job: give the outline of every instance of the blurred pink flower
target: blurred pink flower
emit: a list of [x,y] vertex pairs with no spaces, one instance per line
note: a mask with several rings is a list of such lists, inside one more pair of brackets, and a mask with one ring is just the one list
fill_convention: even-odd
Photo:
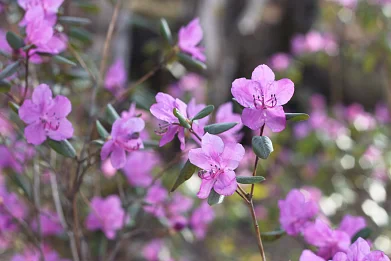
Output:
[[376,119],[381,123],[384,124],[389,123],[391,118],[390,115],[389,107],[385,104],[380,103],[376,105],[375,114]]
[[101,159],[104,160],[110,156],[111,163],[114,168],[119,169],[124,167],[126,162],[126,151],[130,152],[138,150],[143,147],[143,143],[140,137],[139,133],[143,130],[145,126],[145,122],[140,118],[134,117],[135,118],[124,119],[120,118],[115,121],[113,125],[111,133],[108,139],[103,146],[101,152]]
[[167,190],[158,183],[157,183],[148,189],[148,190],[144,200],[144,201],[148,204],[144,206],[144,210],[148,213],[152,214],[157,217],[163,217],[165,214],[163,206],[164,201],[167,199],[168,194]]
[[89,214],[86,220],[86,225],[87,229],[93,231],[98,230],[102,230],[108,239],[114,239],[116,235],[116,231],[121,229],[126,224],[129,217],[125,216],[125,212],[122,207],[120,199],[117,195],[112,195],[105,198],[98,197],[94,197],[91,201],[91,209]]
[[191,163],[197,166],[201,169],[198,174],[202,180],[200,190],[197,195],[199,198],[204,199],[208,197],[212,188],[219,194],[227,196],[232,195],[237,188],[236,175],[234,171],[238,166],[245,153],[243,146],[238,143],[228,143],[224,144],[223,140],[220,137],[206,133],[202,138],[202,148],[193,149],[189,151],[189,159]]
[[338,230],[343,231],[348,234],[351,239],[357,232],[358,232],[367,226],[366,222],[364,218],[360,216],[357,217],[349,215],[345,215],[342,220],[339,227],[338,226]]
[[166,251],[165,250],[164,244],[163,240],[159,239],[155,239],[151,241],[146,245],[144,247],[142,250],[142,254],[144,258],[148,261],[173,261],[175,260],[170,257],[170,253]]
[[294,236],[297,235],[310,224],[311,220],[317,215],[319,211],[318,204],[308,195],[303,194],[300,190],[292,189],[288,194],[285,200],[279,200],[278,204],[280,211],[280,216],[279,220],[282,228],[286,231],[288,235]]
[[36,46],[43,46],[48,43],[51,38],[53,37],[54,31],[51,25],[46,21],[42,19],[37,18],[30,21],[29,22],[26,27],[26,44],[33,44]]
[[110,159],[106,159],[101,162],[101,170],[106,178],[112,178],[116,173],[117,171],[118,170],[113,167]]
[[230,142],[239,142],[241,139],[243,135],[242,133],[238,133],[243,127],[240,114],[234,113],[233,110],[233,105],[230,101],[219,106],[216,113],[216,123],[232,122],[236,122],[237,124],[236,126],[227,131],[220,134],[219,135],[223,140],[225,143]]
[[35,88],[31,100],[29,99],[25,100],[19,111],[19,116],[28,126],[25,128],[24,133],[29,144],[39,145],[43,143],[48,137],[54,140],[61,141],[72,137],[74,132],[71,122],[66,119],[66,116],[70,113],[72,108],[69,100],[66,96],[59,95],[52,99],[52,93],[48,85],[42,84]]
[[202,202],[200,206],[194,210],[190,220],[190,226],[194,233],[196,238],[199,240],[201,240],[205,238],[208,227],[209,224],[213,221],[215,217],[215,213],[212,207],[205,201],[203,202]]
[[[64,231],[57,213],[52,211],[47,208],[43,208],[40,212],[39,217],[42,234],[43,235],[45,236],[56,235],[62,234]],[[36,231],[38,230],[37,222],[38,221],[34,220],[31,226],[32,226],[33,230]]]
[[[38,251],[34,248],[26,248],[23,253],[14,255],[11,260],[12,261],[40,261],[41,259],[41,255],[39,251]],[[47,261],[70,261],[69,259],[65,259],[60,257],[58,253],[49,246],[48,245],[44,245],[43,250],[44,260]]]
[[38,17],[40,17],[46,21],[52,26],[56,23],[58,10],[64,0],[18,0],[18,5],[26,11],[25,16],[21,22],[21,26],[27,24]]
[[282,71],[286,70],[289,66],[291,62],[291,59],[289,55],[285,53],[276,53],[270,58],[269,63],[271,68],[276,71]]
[[349,236],[346,232],[338,230],[332,230],[326,223],[319,219],[317,219],[314,223],[307,226],[303,231],[303,235],[307,243],[318,247],[317,255],[324,258],[328,258],[332,256],[338,252],[342,251],[344,252],[348,250],[351,240]]
[[204,48],[198,46],[201,41],[203,37],[203,32],[200,23],[199,18],[194,18],[188,25],[181,27],[178,36],[178,45],[181,51],[190,54],[193,58],[205,62],[206,58],[203,52]]
[[333,261],[390,261],[390,260],[383,252],[379,251],[370,251],[370,247],[367,242],[363,239],[362,238],[358,238],[349,248],[346,252],[340,252],[336,254],[333,258]]
[[151,183],[153,179],[152,175],[152,171],[154,167],[158,165],[159,159],[156,153],[147,151],[136,151],[128,155],[123,171],[129,183],[130,184],[136,187],[148,187]]
[[185,216],[185,213],[189,211],[193,204],[193,199],[185,196],[177,192],[174,195],[168,202],[165,207],[165,215],[168,220],[169,225],[176,230],[179,231],[181,230],[188,225],[188,220]]
[[231,92],[239,104],[245,107],[242,114],[242,121],[244,125],[254,130],[260,129],[264,124],[270,128],[274,132],[279,132],[285,129],[286,121],[284,110],[282,106],[290,100],[294,92],[294,83],[286,78],[275,82],[275,76],[272,70],[267,65],[260,65],[253,71],[251,80],[243,78],[236,79],[232,84]]
[[127,75],[125,67],[124,61],[121,57],[115,60],[115,61],[109,68],[106,74],[105,80],[104,83],[104,87],[115,95],[119,93],[118,92],[124,88],[127,80]]

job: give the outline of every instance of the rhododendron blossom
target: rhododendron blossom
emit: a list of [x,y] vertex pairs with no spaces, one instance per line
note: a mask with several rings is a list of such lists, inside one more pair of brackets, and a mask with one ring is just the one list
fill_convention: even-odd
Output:
[[48,85],[42,84],[35,88],[31,100],[29,99],[25,100],[19,111],[19,116],[28,126],[25,128],[24,133],[28,143],[38,145],[44,142],[48,138],[59,141],[73,137],[73,128],[71,123],[65,117],[70,113],[72,108],[69,100],[65,96],[59,95],[52,99],[52,93]]
[[219,107],[216,113],[216,122],[218,123],[231,122],[236,122],[237,124],[232,128],[218,135],[223,139],[224,142],[239,142],[243,135],[244,134],[238,133],[238,132],[242,129],[243,125],[241,121],[241,117],[240,114],[234,113],[233,110],[233,105],[231,102],[227,102],[219,106]]
[[26,11],[25,16],[21,22],[21,26],[27,24],[34,19],[38,17],[42,17],[44,19],[52,26],[56,23],[57,17],[56,15],[60,6],[61,6],[64,0],[18,0],[18,5]]
[[237,188],[236,175],[234,171],[238,166],[244,155],[245,151],[242,145],[237,143],[228,143],[224,144],[223,140],[220,137],[206,133],[202,138],[202,148],[193,149],[189,151],[189,159],[191,163],[201,168],[198,174],[202,181],[200,189],[197,195],[199,198],[204,199],[208,197],[213,188],[218,194],[228,196],[233,194]]
[[203,37],[203,32],[201,27],[200,24],[199,18],[197,18],[193,20],[186,26],[182,27],[181,28],[178,35],[178,45],[181,51],[182,51],[189,54],[194,58],[204,62],[206,58],[203,52],[204,48],[198,46],[201,41]]
[[204,238],[205,238],[208,226],[214,219],[215,218],[215,214],[213,208],[205,201],[201,203],[201,205],[196,209],[195,209],[191,217],[190,222],[190,226],[193,231],[196,238],[200,240]]
[[104,160],[110,156],[110,159],[113,167],[117,169],[124,167],[126,160],[126,151],[133,151],[138,150],[143,147],[143,143],[140,137],[139,133],[143,130],[145,126],[145,122],[140,118],[134,117],[135,118],[124,119],[120,118],[115,121],[112,128],[111,134],[108,139],[103,146],[101,152],[101,159]]
[[[63,233],[63,228],[60,221],[59,217],[58,217],[57,213],[54,212],[48,209],[42,209],[40,215],[39,214],[40,228],[41,230],[43,235],[47,236],[52,235],[57,235]],[[38,231],[37,221],[36,223],[35,219],[32,224],[32,228],[36,231]]]
[[351,238],[358,232],[363,229],[367,226],[365,219],[362,217],[357,217],[349,215],[345,215],[341,222],[339,228],[338,226],[338,230],[346,232]]
[[104,82],[104,87],[115,95],[122,89],[124,88],[127,80],[127,75],[123,59],[119,58],[110,66],[106,74],[106,76]]
[[147,151],[136,151],[128,155],[126,162],[123,168],[123,171],[129,183],[130,184],[136,187],[146,187],[150,185],[153,179],[152,175],[152,171],[155,166],[159,163],[159,158],[155,153]]
[[275,76],[272,70],[267,65],[260,65],[253,71],[251,80],[243,78],[236,79],[232,84],[232,88],[231,91],[238,103],[245,107],[242,114],[242,121],[244,125],[254,130],[261,128],[264,124],[270,128],[274,132],[280,132],[285,128],[286,122],[285,114],[282,105],[286,104],[291,98],[294,92],[294,85],[292,81],[287,78],[275,81]]
[[91,200],[91,210],[86,220],[86,225],[88,229],[93,231],[98,230],[102,230],[108,239],[115,239],[116,231],[120,229],[127,223],[128,217],[122,207],[120,198],[116,195],[112,195],[105,198],[95,197]]

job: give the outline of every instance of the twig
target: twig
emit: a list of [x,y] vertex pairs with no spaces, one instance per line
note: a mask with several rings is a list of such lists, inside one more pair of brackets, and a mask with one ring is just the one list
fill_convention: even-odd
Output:
[[[255,160],[253,174],[252,176],[256,176],[257,172],[257,168],[259,159],[257,155],[255,155]],[[254,191],[254,188],[255,184],[252,184],[251,187],[250,198],[252,199]],[[260,132],[260,136],[264,136],[263,135],[265,124],[261,127]]]
[[[40,172],[38,163],[35,160],[33,168],[33,192],[34,206],[36,210],[39,210],[36,214],[37,230],[38,238],[40,246],[41,248],[42,242],[42,231],[40,215],[41,204],[40,203],[40,176],[39,174]],[[40,254],[40,260],[44,261],[45,259],[44,255]]]
[[29,50],[27,50],[26,53],[25,70],[25,86],[24,93],[22,99],[20,103],[20,105],[23,104],[24,101],[27,95],[29,83],[28,80],[29,76],[28,78],[29,70]]
[[252,199],[250,199],[250,202],[246,205],[248,205],[251,213],[253,223],[255,231],[256,231],[257,238],[257,242],[260,253],[263,261],[266,261],[266,258],[262,242],[261,235],[255,211]]

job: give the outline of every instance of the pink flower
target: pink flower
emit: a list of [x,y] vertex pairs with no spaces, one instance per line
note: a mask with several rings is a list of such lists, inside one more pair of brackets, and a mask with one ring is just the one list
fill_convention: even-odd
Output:
[[151,183],[153,179],[152,175],[152,171],[154,167],[158,164],[159,160],[158,156],[153,152],[139,151],[135,151],[128,156],[125,165],[123,169],[125,175],[129,183],[130,184],[136,187],[148,187]]
[[[162,135],[162,137],[159,144],[161,147],[173,140],[176,134],[177,134],[181,144],[181,150],[185,150],[185,131],[184,127],[180,126],[178,118],[175,117],[173,113],[174,108],[178,109],[181,114],[186,118],[191,118],[193,117],[206,106],[202,104],[196,104],[194,98],[190,101],[188,107],[184,102],[179,99],[175,99],[171,96],[165,93],[159,92],[156,96],[157,103],[153,104],[150,109],[151,113],[157,118],[165,122],[164,124],[159,124],[159,129],[156,134]],[[203,128],[208,120],[208,116],[204,118],[193,122],[193,130],[200,136],[204,134]]]
[[349,236],[346,232],[338,230],[333,230],[325,223],[322,220],[318,219],[314,223],[304,228],[303,233],[305,239],[308,243],[318,247],[317,255],[324,258],[328,258],[341,251],[345,252],[349,247],[351,241]]
[[304,250],[301,255],[299,261],[326,261],[326,260],[318,256],[311,251],[309,250]]
[[347,253],[341,252],[337,253],[333,258],[332,260],[335,261],[390,261],[390,260],[383,252],[379,251],[370,251],[370,247],[367,242],[367,241],[361,238],[358,238],[349,248],[346,252]]
[[28,23],[32,20],[38,17],[42,17],[44,19],[52,26],[56,23],[57,16],[56,15],[58,11],[59,7],[60,7],[64,0],[18,0],[18,5],[26,11],[25,15],[22,21],[21,20],[21,25],[24,25]]
[[156,184],[149,188],[146,196],[144,200],[148,205],[144,206],[144,211],[145,211],[154,215],[159,218],[159,217],[163,217],[165,214],[163,206],[164,201],[165,201],[168,195],[168,193],[166,189],[159,184]]
[[286,70],[289,66],[291,62],[291,59],[289,55],[285,53],[275,53],[270,59],[270,66],[273,70],[278,71],[282,71]]
[[232,195],[237,188],[236,175],[234,171],[238,166],[244,155],[245,151],[242,145],[238,143],[230,143],[224,144],[223,140],[220,137],[206,133],[202,138],[202,148],[193,149],[189,151],[189,159],[191,163],[202,169],[198,173],[202,181],[200,189],[197,195],[199,198],[204,199],[208,197],[212,188],[219,194],[227,196]]
[[165,215],[168,220],[169,226],[173,228],[178,231],[182,230],[183,228],[187,226],[188,222],[188,220],[185,216],[184,214],[188,211],[189,211],[193,204],[193,199],[185,196],[179,193],[175,193],[171,200],[166,204],[165,209]]
[[19,116],[28,126],[25,128],[24,133],[28,143],[38,145],[44,142],[48,137],[54,140],[61,141],[72,137],[74,131],[71,123],[65,117],[70,113],[72,108],[69,100],[65,96],[59,95],[53,99],[51,89],[45,84],[41,84],[35,88],[31,100],[29,99],[25,100],[19,111]]
[[386,104],[378,103],[376,106],[375,112],[375,116],[378,121],[383,124],[389,123],[390,121],[390,112],[388,107]]
[[[63,228],[60,221],[58,214],[48,209],[42,209],[40,214],[39,217],[42,234],[45,236],[56,235],[63,233]],[[32,227],[36,232],[38,228],[37,223],[35,220],[34,220],[32,224]]]
[[203,37],[203,32],[201,27],[200,24],[199,18],[196,18],[191,21],[187,26],[181,27],[179,32],[178,39],[178,45],[181,51],[182,51],[189,54],[194,58],[199,60],[203,62],[207,59],[206,58],[203,52],[205,48],[197,47],[197,46],[201,41]]
[[143,143],[139,136],[139,132],[143,130],[145,126],[144,122],[141,118],[133,117],[135,118],[124,119],[120,118],[115,121],[112,128],[111,134],[108,139],[103,146],[101,152],[101,159],[104,160],[110,156],[111,163],[114,168],[119,169],[125,166],[126,160],[126,151],[133,151],[138,150],[143,147]]
[[214,220],[215,216],[215,214],[213,208],[205,201],[201,203],[201,205],[196,209],[195,209],[191,217],[190,222],[191,229],[192,229],[197,239],[200,240],[205,238],[208,227],[209,224]]
[[365,219],[362,217],[357,217],[349,215],[345,215],[339,226],[338,230],[346,232],[350,237],[351,238],[358,232],[367,226]]
[[98,230],[102,230],[108,239],[115,239],[116,231],[121,229],[126,223],[128,218],[125,214],[125,212],[122,208],[120,198],[116,195],[111,195],[104,199],[100,197],[94,197],[91,202],[91,211],[86,220],[86,225],[89,230],[93,231]]
[[[12,261],[40,261],[41,259],[41,255],[39,251],[38,251],[34,248],[26,248],[23,253],[14,255],[11,260]],[[48,245],[44,245],[43,250],[44,260],[47,261],[71,261],[68,259],[64,259],[60,257],[58,253],[49,246]]]
[[159,239],[155,239],[150,242],[143,248],[142,253],[143,257],[148,261],[172,261],[174,260],[170,257],[170,253],[165,249],[164,242]]
[[279,220],[283,229],[287,232],[288,235],[298,235],[305,227],[309,225],[311,220],[318,214],[319,210],[317,203],[309,196],[296,189],[292,189],[288,194],[285,200],[279,200],[278,204],[280,211],[280,218]]
[[220,105],[216,113],[216,123],[233,122],[239,123],[236,126],[227,131],[220,134],[219,135],[223,140],[225,142],[239,142],[241,139],[243,135],[241,133],[237,133],[242,129],[243,125],[241,121],[241,116],[238,114],[233,112],[233,106],[231,102],[227,102],[227,103]]
[[286,122],[285,114],[282,105],[286,104],[291,98],[294,92],[294,85],[292,81],[286,78],[275,82],[275,75],[269,67],[265,65],[260,65],[253,71],[251,80],[243,78],[236,79],[232,84],[231,92],[236,99],[238,103],[245,107],[242,114],[242,123],[251,129],[256,130],[260,128],[265,124],[274,132],[280,132],[285,128]]
[[114,176],[116,174],[117,170],[112,165],[111,161],[109,159],[105,159],[107,160],[102,161],[101,166],[101,170],[106,178],[110,178]]
[[123,59],[119,58],[111,65],[106,74],[105,80],[104,82],[104,86],[107,90],[111,91],[114,95],[118,93],[118,91],[119,91],[124,88],[127,80],[127,75]]
[[26,29],[26,43],[29,44],[33,44],[39,47],[39,46],[43,46],[49,42],[49,41],[53,36],[54,32],[52,26],[46,21],[42,19],[36,18],[28,23]]

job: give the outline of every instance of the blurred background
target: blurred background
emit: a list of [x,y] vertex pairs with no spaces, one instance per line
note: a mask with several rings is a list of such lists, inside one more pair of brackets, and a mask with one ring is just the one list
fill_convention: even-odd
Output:
[[[112,45],[109,64],[122,57],[128,76],[127,83],[134,82],[150,70],[159,62],[164,44],[158,30],[159,19],[163,17],[167,19],[173,34],[195,17],[199,17],[204,33],[203,45],[206,53],[208,70],[201,72],[190,72],[179,64],[173,64],[155,74],[150,80],[134,89],[131,98],[141,110],[147,110],[155,101],[155,94],[160,91],[167,92],[188,102],[193,96],[200,103],[219,105],[232,101],[231,84],[234,79],[242,77],[250,78],[253,69],[260,64],[266,64],[274,70],[277,79],[290,78],[295,84],[295,95],[285,108],[286,111],[307,113],[311,116],[310,121],[290,124],[279,135],[266,129],[266,135],[273,139],[274,151],[268,160],[261,160],[258,174],[266,177],[267,181],[256,185],[255,202],[262,233],[280,230],[278,203],[292,188],[306,188],[318,195],[320,208],[334,226],[338,226],[344,214],[366,217],[367,225],[372,231],[370,238],[376,248],[391,255],[391,230],[389,216],[391,209],[390,189],[391,167],[390,116],[391,96],[390,74],[391,64],[391,1],[377,0],[123,0]],[[164,239],[165,248],[175,260],[259,260],[248,210],[238,196],[225,198],[224,203],[214,206],[215,219],[209,226],[205,239],[199,240],[187,229],[162,231],[162,223],[155,218],[144,214],[139,214],[136,224],[151,229],[126,241],[116,260],[144,260],[140,250],[149,241],[156,238]],[[65,1],[62,12],[72,16],[89,18],[92,23],[81,28],[70,28],[69,42],[88,61],[98,61],[113,10],[111,1],[96,0],[92,1]],[[264,244],[269,261],[297,260],[302,250],[308,247],[302,239],[285,236],[278,239],[267,240]],[[75,121],[84,115],[83,104],[90,93],[85,89],[87,73],[80,69],[72,71],[71,78],[56,77],[59,85],[76,86],[70,94],[81,94],[71,101],[76,111],[72,116]],[[84,191],[87,196],[117,194],[117,180],[105,178],[99,167],[88,171],[86,177],[87,185],[95,184],[93,189]],[[242,142],[247,152],[237,174],[250,175],[254,161],[251,146],[252,132],[244,127]],[[8,11],[1,14],[1,25],[5,30],[13,27],[20,16],[11,1],[6,1]],[[103,242],[97,234],[87,234],[95,259],[99,260],[100,249],[111,249],[115,244],[111,241]],[[199,205],[201,201],[194,197],[199,187],[199,180],[195,175],[179,189],[184,195],[194,198],[194,205]],[[179,141],[156,151],[161,162],[169,162],[179,154]],[[180,169],[180,164],[168,170],[161,182],[168,188],[172,186]],[[66,256],[66,242],[57,238],[54,247]],[[137,188],[124,185],[129,195],[138,194]],[[100,97],[102,107],[109,94],[104,93]],[[234,112],[240,113],[240,105],[233,103]],[[151,139],[158,140],[151,126],[150,131]],[[119,111],[129,109],[127,104],[115,109]],[[121,184],[126,184],[126,178],[121,176]],[[161,169],[155,168],[152,172],[158,174]]]

